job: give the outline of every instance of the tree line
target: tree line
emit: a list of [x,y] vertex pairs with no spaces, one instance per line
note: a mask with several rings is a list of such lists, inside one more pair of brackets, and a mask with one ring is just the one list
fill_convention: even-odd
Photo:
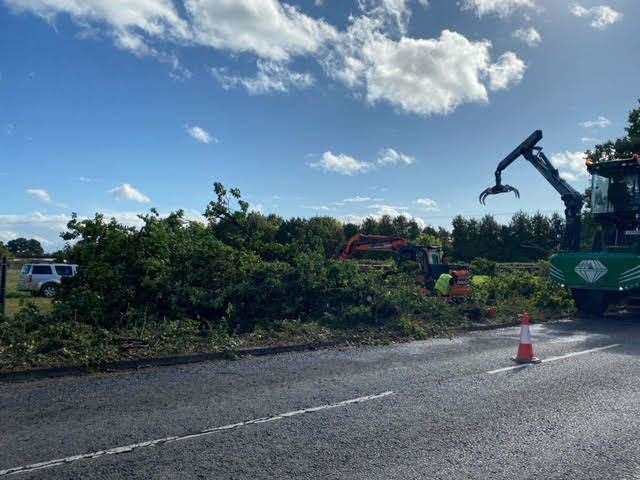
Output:
[[45,254],[44,250],[40,242],[35,239],[29,239],[22,237],[8,241],[6,244],[0,241],[0,256],[24,258],[36,258],[43,257]]

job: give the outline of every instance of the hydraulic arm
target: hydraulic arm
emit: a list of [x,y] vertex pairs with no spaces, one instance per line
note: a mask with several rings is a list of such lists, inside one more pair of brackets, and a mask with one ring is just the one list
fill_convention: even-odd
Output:
[[578,251],[580,246],[581,222],[581,212],[583,205],[583,195],[568,184],[565,180],[561,178],[558,171],[551,163],[542,150],[537,145],[543,137],[543,131],[537,130],[511,153],[500,162],[495,172],[496,184],[480,193],[480,202],[484,204],[488,196],[502,193],[513,192],[519,198],[519,191],[510,185],[502,184],[502,172],[521,156],[530,162],[536,169],[553,187],[560,195],[565,207],[566,226],[561,246],[561,250]]

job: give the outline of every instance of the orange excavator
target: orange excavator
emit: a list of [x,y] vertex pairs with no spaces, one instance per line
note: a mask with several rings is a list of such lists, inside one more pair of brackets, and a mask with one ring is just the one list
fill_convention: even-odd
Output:
[[436,290],[442,291],[440,287],[444,281],[448,282],[448,286],[446,296],[453,298],[465,298],[471,296],[470,277],[470,270],[462,269],[452,270],[445,258],[442,248],[434,246],[428,247],[413,245],[407,239],[400,237],[357,234],[349,240],[339,255],[340,261],[347,261],[364,252],[392,252],[400,258],[416,262],[420,268],[417,281],[428,295],[436,294]]

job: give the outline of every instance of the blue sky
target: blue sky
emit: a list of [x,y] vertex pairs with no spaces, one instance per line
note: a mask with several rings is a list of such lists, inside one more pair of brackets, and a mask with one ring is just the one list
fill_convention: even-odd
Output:
[[522,160],[505,173],[505,181],[519,188],[523,198],[492,197],[485,208],[477,203],[478,192],[490,185],[497,162],[536,128],[545,130],[544,150],[578,189],[586,186],[582,152],[597,141],[621,135],[628,111],[640,95],[637,27],[640,5],[636,0],[565,1],[557,0],[305,0],[285,2],[265,0],[0,0],[0,179],[3,184],[0,211],[0,241],[20,235],[40,237],[50,249],[61,245],[58,234],[72,211],[84,217],[99,211],[128,222],[152,206],[165,213],[181,207],[196,218],[211,197],[213,181],[239,187],[255,209],[291,216],[331,215],[348,221],[385,213],[404,213],[428,224],[448,226],[454,215],[506,214],[518,210],[562,211],[560,197]]

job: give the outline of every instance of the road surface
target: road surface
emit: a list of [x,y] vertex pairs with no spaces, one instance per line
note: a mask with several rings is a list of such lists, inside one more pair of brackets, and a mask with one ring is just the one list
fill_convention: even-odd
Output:
[[517,328],[472,333],[458,337],[383,347],[347,348],[105,374],[0,384],[0,478],[69,479],[345,479],[640,479],[640,320],[631,316],[614,316],[606,319],[535,325],[533,331],[537,355],[549,362],[525,368],[505,370],[517,346]]

